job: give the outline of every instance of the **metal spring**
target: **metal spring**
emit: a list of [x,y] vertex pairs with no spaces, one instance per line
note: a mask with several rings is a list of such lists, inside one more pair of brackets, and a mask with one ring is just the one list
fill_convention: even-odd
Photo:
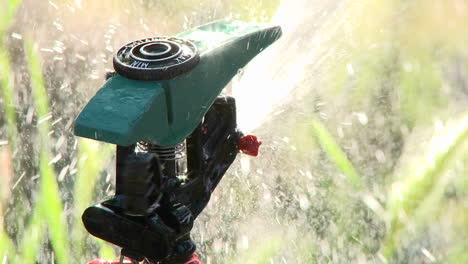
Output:
[[150,143],[144,142],[138,142],[137,147],[140,151],[146,151],[148,152],[157,154],[160,160],[163,161],[178,160],[184,158],[186,154],[186,146],[185,141],[184,141],[172,146],[160,146],[154,145]]

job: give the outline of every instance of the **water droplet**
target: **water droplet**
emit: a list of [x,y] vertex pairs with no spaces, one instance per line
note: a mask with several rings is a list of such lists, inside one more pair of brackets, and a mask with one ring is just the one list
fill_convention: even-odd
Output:
[[50,5],[54,8],[58,10],[59,9],[57,5],[58,4],[56,4],[52,1],[50,0],[48,1]]
[[11,32],[11,37],[17,39],[21,40],[22,39],[23,39],[22,35],[18,33],[14,32],[12,34]]
[[358,113],[356,113],[357,117],[359,121],[362,125],[366,125],[368,123],[368,119],[366,114],[362,112]]
[[63,181],[63,180],[67,173],[69,169],[69,165],[68,165],[63,168],[62,169],[59,174],[58,179],[59,182]]
[[348,63],[346,66],[348,74],[352,76],[355,74],[354,68],[353,67],[351,63]]
[[62,157],[62,156],[60,153],[56,155],[48,164],[49,165],[51,165],[57,163]]

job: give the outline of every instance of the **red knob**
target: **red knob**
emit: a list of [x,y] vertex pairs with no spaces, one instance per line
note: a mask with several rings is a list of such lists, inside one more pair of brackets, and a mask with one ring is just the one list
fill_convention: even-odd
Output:
[[[88,264],[120,264],[120,261],[118,260],[113,261],[109,260],[100,259],[97,259],[93,260],[87,263]],[[127,260],[124,260],[123,264],[131,264],[131,262]]]
[[108,264],[112,263],[108,261],[103,259],[97,259],[93,260],[87,263],[88,264]]
[[202,262],[200,261],[196,252],[194,252],[191,259],[188,261],[183,264],[202,264]]
[[[89,264],[120,264],[120,261],[118,260],[113,261],[109,260],[100,259],[96,259],[86,263]],[[194,252],[191,258],[191,259],[184,263],[185,264],[202,264],[202,262],[200,261],[196,252]],[[128,260],[124,260],[123,264],[130,264],[132,263]]]
[[238,148],[242,153],[253,156],[257,156],[259,148],[262,143],[261,141],[258,141],[257,137],[253,135],[247,135],[242,137],[241,137],[238,142]]

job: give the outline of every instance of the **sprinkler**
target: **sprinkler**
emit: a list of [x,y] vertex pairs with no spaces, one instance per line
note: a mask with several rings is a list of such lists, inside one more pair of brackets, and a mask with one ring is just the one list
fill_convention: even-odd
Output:
[[[121,247],[121,259],[118,263],[158,263],[162,264],[199,263],[195,251],[196,247],[190,236],[194,221],[206,206],[212,193],[239,152],[256,156],[261,143],[255,136],[245,135],[237,129],[235,100],[231,97],[219,97],[220,93],[242,67],[281,36],[281,27],[267,27],[235,21],[216,21],[182,33],[174,37],[160,37],[148,38],[132,42],[122,47],[113,58],[115,73],[109,74],[105,84],[88,103],[76,119],[74,130],[75,135],[109,143],[116,144],[116,189],[113,197],[86,209],[82,217],[85,228],[94,236]],[[89,263],[113,263],[97,260]]]

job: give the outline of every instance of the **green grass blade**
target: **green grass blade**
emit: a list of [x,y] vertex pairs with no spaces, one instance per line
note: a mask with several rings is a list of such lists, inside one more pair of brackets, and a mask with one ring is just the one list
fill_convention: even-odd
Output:
[[0,227],[0,259],[2,259],[5,257],[9,260],[16,257],[16,250],[8,235],[5,232],[2,225],[2,227]]
[[[53,169],[49,164],[50,157],[49,140],[50,123],[46,120],[42,120],[38,125],[40,140],[40,176],[41,181],[40,196],[43,201],[48,201],[40,204],[38,209],[44,214],[40,215],[45,218],[48,228],[53,249],[58,263],[68,263],[68,258],[67,249],[69,244],[68,241],[66,227],[66,222],[62,214],[63,209],[57,182],[54,173]],[[26,39],[24,45],[31,78],[32,92],[37,115],[40,120],[49,114],[47,94],[42,74],[40,58],[36,53],[34,49],[34,43],[31,39]]]
[[[100,174],[103,169],[104,163],[110,159],[112,152],[115,148],[113,145],[107,144],[102,144],[96,141],[80,138],[78,141],[78,171],[76,175],[76,179],[73,192],[74,202],[74,217],[72,233],[73,238],[74,250],[80,251],[80,255],[82,255],[86,249],[83,243],[86,235],[85,234],[81,219],[81,215],[86,208],[91,205],[96,183]],[[102,257],[106,256],[110,258],[115,257],[112,248],[100,242]]]
[[[28,67],[31,78],[32,92],[34,100],[35,108],[39,119],[47,115],[49,112],[47,93],[44,83],[41,66],[41,62],[39,57],[34,49],[34,42],[30,39],[26,39],[24,43],[25,50],[28,63]],[[42,127],[49,128],[49,123],[46,121],[41,123]]]
[[42,203],[40,209],[42,211],[42,215],[46,220],[50,238],[58,263],[68,263],[68,256],[67,251],[69,243],[68,240],[68,236],[66,226],[66,222],[62,214],[63,210],[62,203],[58,187],[53,170],[48,163],[50,159],[46,153],[41,153],[40,162],[41,186],[41,195],[46,202]]
[[43,201],[40,198],[39,201],[35,204],[35,208],[33,212],[29,223],[25,230],[21,244],[20,249],[21,254],[19,263],[28,264],[32,264],[36,263],[36,259],[43,239],[43,235],[45,231],[44,221],[42,219],[42,210],[38,209],[42,206]]
[[0,3],[1,4],[0,9],[0,36],[3,36],[5,32],[9,27],[11,24],[15,16],[16,12],[17,9],[21,1],[22,0],[5,0]]
[[[10,149],[15,150],[17,145],[16,143],[17,131],[17,123],[13,97],[14,95],[11,79],[10,80],[11,73],[9,55],[6,50],[3,41],[5,31],[9,28],[15,16],[20,0],[8,0],[3,2],[0,11],[0,96],[3,101],[3,105],[4,117],[6,125],[8,141],[10,146]],[[5,257],[11,263],[17,262],[16,260],[16,250],[8,235],[4,232],[3,221],[1,221],[2,225],[0,228],[0,257],[3,261]],[[0,212],[0,217],[3,217],[3,212]]]
[[[16,137],[17,133],[16,126],[16,119],[15,108],[13,104],[13,90],[10,83],[10,73],[11,75],[9,58],[7,53],[1,49],[1,44],[0,47],[0,95],[3,100],[4,116],[5,120],[5,124],[7,128],[7,133],[9,148],[13,150],[16,149]],[[14,249],[9,237],[4,231],[4,226],[3,228],[4,221],[0,221],[1,224],[0,229],[0,259],[4,256],[11,257],[15,254]],[[0,197],[7,198],[4,194],[0,194]],[[3,212],[4,211],[0,212],[0,217],[3,218]],[[0,210],[3,210],[3,206],[0,205]],[[3,200],[0,200],[0,204],[4,202]]]
[[11,84],[10,74],[11,76],[10,63],[8,53],[0,47],[0,95],[3,100],[3,106],[5,114],[5,119],[9,144],[11,149],[14,150],[16,149],[16,145],[17,129],[16,131],[17,123],[14,102],[13,98],[14,96],[13,88]]
[[329,158],[338,169],[350,180],[354,187],[358,188],[362,186],[361,180],[357,172],[338,144],[330,133],[322,123],[316,119],[312,119],[312,128],[316,138],[318,142]]
[[87,208],[92,201],[95,186],[98,178],[101,172],[104,168],[104,163],[110,159],[112,152],[115,148],[109,144],[102,144],[96,141],[80,138],[78,141],[79,155],[78,170],[74,187],[74,206],[77,216]]
[[443,189],[440,189],[445,186],[446,182],[443,176],[446,173],[453,161],[458,159],[459,154],[463,154],[466,150],[468,139],[468,116],[466,116],[454,127],[447,129],[446,134],[433,139],[437,148],[427,153],[426,162],[421,162],[422,166],[415,171],[410,170],[402,177],[404,180],[398,183],[398,189],[391,193],[388,206],[390,229],[383,244],[383,252],[386,257],[390,257],[394,251],[396,244],[401,233],[405,228],[410,219],[429,219],[434,216],[425,212],[429,211],[428,208],[437,207],[438,202],[443,196]]

